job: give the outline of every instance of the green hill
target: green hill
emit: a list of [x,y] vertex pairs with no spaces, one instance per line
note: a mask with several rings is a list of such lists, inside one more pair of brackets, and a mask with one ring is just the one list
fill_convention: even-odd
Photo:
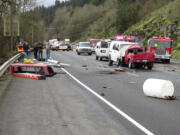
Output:
[[149,15],[147,16],[138,23],[132,26],[125,31],[125,34],[139,35],[143,37],[143,42],[145,46],[148,38],[155,36],[165,36],[169,37],[174,40],[173,45],[173,52],[172,57],[180,59],[180,0],[176,0],[172,2],[171,2],[167,5],[153,12]]

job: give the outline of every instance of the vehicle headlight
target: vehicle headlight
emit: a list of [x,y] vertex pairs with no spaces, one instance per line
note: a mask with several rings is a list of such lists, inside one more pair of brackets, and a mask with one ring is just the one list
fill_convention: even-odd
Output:
[[169,51],[166,50],[166,55],[169,55]]
[[140,60],[136,60],[136,62],[140,62]]

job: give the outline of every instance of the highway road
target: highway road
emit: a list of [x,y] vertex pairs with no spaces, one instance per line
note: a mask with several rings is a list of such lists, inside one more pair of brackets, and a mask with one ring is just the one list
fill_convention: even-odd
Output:
[[[129,70],[128,68],[124,68],[124,72],[118,72],[114,74],[110,74],[102,71],[108,70],[109,71],[113,70],[115,65],[109,69],[107,61],[95,61],[95,55],[89,56],[85,54],[80,56],[71,51],[53,51],[51,54],[52,58],[65,63],[71,64],[71,67],[66,69],[71,76],[62,73],[63,71],[59,69],[55,69],[60,73],[53,77],[43,81],[39,81],[17,78],[13,77],[11,84],[10,84],[1,104],[0,109],[0,135],[49,135],[69,134],[78,135],[84,134],[89,135],[117,135],[138,135],[150,133],[160,135],[176,135],[180,134],[180,107],[179,109],[180,103],[180,73],[178,70],[179,65],[175,63],[170,65],[158,63],[155,66],[152,71],[141,69],[137,69]],[[175,92],[176,100],[163,100],[144,96],[142,88],[144,81],[149,78],[154,78],[170,80],[172,81],[175,87]],[[102,99],[89,91],[89,88],[98,94]],[[76,77],[77,80],[73,80],[72,76]],[[83,84],[77,83],[79,81]],[[125,114],[123,116],[121,112]]]

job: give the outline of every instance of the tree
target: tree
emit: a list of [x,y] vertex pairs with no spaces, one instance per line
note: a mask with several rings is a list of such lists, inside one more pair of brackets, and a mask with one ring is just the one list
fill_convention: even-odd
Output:
[[60,8],[56,11],[55,15],[52,25],[54,29],[53,30],[52,32],[56,34],[56,38],[61,38],[65,36],[66,34],[66,28],[70,20],[70,14],[67,10],[67,8]]

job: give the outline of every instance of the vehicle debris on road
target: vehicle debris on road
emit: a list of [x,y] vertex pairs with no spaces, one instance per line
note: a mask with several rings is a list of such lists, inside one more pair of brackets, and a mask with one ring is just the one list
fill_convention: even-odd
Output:
[[55,60],[48,60],[48,62],[36,63],[35,63],[30,60],[26,61],[24,62],[26,63],[17,63],[11,64],[11,75],[14,76],[24,78],[40,80],[45,80],[47,76],[51,77],[55,75],[56,73],[56,71],[55,73],[52,67],[64,68],[65,67],[70,67],[70,65],[69,64],[61,63]]
[[124,72],[124,69],[120,67],[118,67],[114,69],[116,70],[114,71]]

